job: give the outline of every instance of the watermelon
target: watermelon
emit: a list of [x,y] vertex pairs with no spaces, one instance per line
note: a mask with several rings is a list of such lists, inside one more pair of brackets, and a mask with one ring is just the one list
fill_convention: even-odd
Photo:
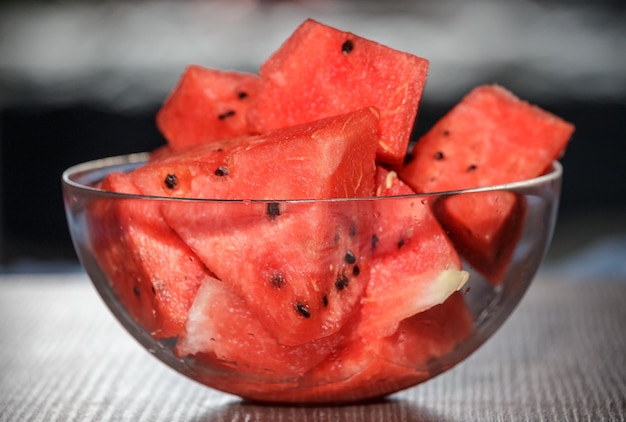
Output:
[[[359,312],[344,321],[336,332],[311,341],[293,345],[287,344],[258,317],[244,299],[234,293],[229,284],[209,277],[204,281],[191,310],[186,329],[176,349],[179,356],[222,369],[219,388],[251,398],[277,401],[308,400],[332,400],[333,393],[356,400],[368,398],[394,387],[409,385],[428,376],[428,361],[449,351],[472,329],[471,318],[462,298],[457,291],[467,279],[467,274],[460,270],[460,260],[426,203],[414,204],[415,197],[398,197],[412,193],[411,189],[400,181],[393,173],[378,166],[376,174],[377,196],[396,196],[377,203],[372,211],[375,219],[361,241],[364,248],[373,248],[372,235],[379,236],[371,257],[370,276]],[[229,380],[228,374],[246,377],[245,387],[236,377]],[[259,297],[268,293],[259,290],[254,293]],[[247,256],[252,262],[263,257]],[[225,258],[235,255],[237,251],[229,251]],[[262,236],[271,245],[271,236]],[[264,250],[265,259],[274,259]],[[243,336],[232,336],[234,332],[247,334]],[[398,253],[398,242],[405,243]],[[270,383],[261,388],[255,383]]]
[[500,284],[505,275],[513,254],[521,236],[525,223],[527,204],[523,197],[512,192],[498,191],[465,193],[461,196],[457,195],[442,196],[433,205],[433,211],[460,253],[475,270],[484,275],[487,280],[495,284]]
[[[469,274],[461,269],[461,261],[451,242],[431,211],[429,197],[416,198],[401,195],[413,195],[414,191],[400,180],[395,172],[377,167],[377,196],[386,198],[377,201],[375,205],[372,244],[373,251],[370,278],[363,300],[363,314],[371,330],[375,330],[382,335],[389,335],[396,331],[399,322],[444,301],[455,291],[459,290],[469,278]],[[385,303],[386,307],[381,307],[379,303]]]
[[377,158],[380,162],[398,164],[403,160],[412,130],[426,78],[429,63],[426,59],[390,48],[353,34],[330,27],[309,18],[298,27],[277,51],[262,64],[259,71],[261,80],[256,98],[248,113],[249,129],[254,132],[261,132],[373,106],[380,110],[379,139]]
[[[552,114],[518,98],[509,91],[499,85],[484,85],[475,88],[418,140],[407,163],[397,170],[400,178],[418,192],[439,192],[496,185],[536,177],[544,173],[563,152],[574,130],[573,125]],[[494,283],[501,281],[524,222],[525,206],[518,197],[511,193],[495,191],[475,195],[449,196],[436,206],[437,216],[454,241],[458,251],[478,270]]]
[[[104,198],[94,202],[88,215],[93,249],[102,270],[110,281],[114,292],[136,323],[142,326],[156,337],[176,337],[183,332],[189,310],[202,280],[210,274],[204,265],[164,220],[157,202],[130,198]],[[131,194],[141,193],[126,173],[112,173],[100,185],[100,189]]]
[[[398,391],[424,381],[432,377],[432,372],[441,371],[441,367],[431,366],[433,361],[453,351],[473,330],[473,319],[461,292],[455,292],[439,304],[431,307],[399,322],[398,327],[391,335],[381,336],[376,327],[371,326],[372,319],[361,321],[354,333],[354,337],[350,337],[336,348],[339,353],[330,357],[309,375],[332,381],[307,391],[307,397],[297,398],[308,401],[334,402],[337,397],[352,401],[359,401],[382,397],[394,391]],[[377,314],[383,314],[385,309],[389,310],[388,304],[380,300],[377,305],[382,309]],[[342,379],[338,374],[347,376]]]
[[337,343],[339,336],[330,336],[293,346],[281,344],[275,338],[252,312],[246,301],[234,293],[227,284],[213,277],[208,277],[203,280],[190,311],[185,330],[176,346],[176,354],[184,358],[192,356],[195,362],[201,362],[219,370],[226,374],[249,377],[254,380],[265,380],[273,383],[282,382],[294,382],[326,358]]
[[208,68],[197,65],[190,65],[185,69],[178,83],[159,110],[156,117],[157,127],[166,139],[170,148],[175,150],[196,144],[231,138],[237,136],[248,134],[246,118],[248,107],[256,96],[259,79],[257,75],[243,72],[229,71]]
[[366,284],[369,228],[372,215],[370,202],[312,202],[289,203],[286,199],[313,199],[372,196],[374,190],[375,160],[378,114],[371,108],[270,132],[260,136],[249,136],[214,144],[201,144],[154,160],[130,174],[131,179],[143,194],[192,198],[271,200],[263,202],[195,202],[165,201],[160,205],[163,216],[173,230],[215,276],[227,284],[247,303],[251,310],[283,344],[296,345],[334,334],[350,316]]
[[[526,219],[526,202],[513,193],[496,190],[459,195],[453,191],[521,180],[541,175],[563,151],[574,126],[492,84],[474,89],[418,141],[407,161],[405,155],[428,69],[428,61],[309,19],[303,23],[261,67],[258,75],[189,66],[157,115],[157,125],[169,142],[152,153],[147,164],[129,173],[111,173],[98,185],[102,189],[131,195],[94,201],[88,217],[94,255],[131,318],[171,348],[196,380],[251,400],[309,403],[359,401],[381,397],[426,380],[457,362],[449,354],[468,352],[460,345],[472,334],[474,317],[464,300],[469,273],[463,266],[464,259],[494,283],[501,282]],[[139,199],[137,195],[159,196],[158,200]]]
[[[443,368],[432,363],[438,358],[452,352],[473,330],[473,319],[461,292],[455,292],[443,302],[400,322],[396,331],[388,336],[382,336],[359,316],[347,322],[343,330],[333,338],[334,346],[324,359],[299,378],[292,378],[282,375],[274,377],[271,383],[267,378],[252,374],[245,377],[238,377],[242,367],[230,361],[233,372],[197,371],[197,377],[199,381],[250,400],[279,403],[335,403],[358,402],[380,398],[428,379]],[[262,366],[268,357],[258,355],[257,366]],[[326,354],[328,349],[324,347],[315,355]],[[385,303],[379,301],[378,306],[389,309]],[[295,348],[301,352],[304,345]],[[305,361],[312,362],[309,354]],[[200,359],[207,359],[207,355],[201,355]],[[285,363],[289,368],[292,363]]]

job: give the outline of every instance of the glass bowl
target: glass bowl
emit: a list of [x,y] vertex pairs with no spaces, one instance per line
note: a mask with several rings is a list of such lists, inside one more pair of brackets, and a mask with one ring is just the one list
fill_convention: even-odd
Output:
[[[70,232],[78,258],[107,306],[131,335],[153,355],[182,374],[205,385],[253,401],[277,403],[343,403],[377,399],[425,381],[453,367],[479,348],[503,323],[522,298],[545,256],[555,227],[563,167],[556,161],[545,175],[529,180],[484,188],[430,194],[381,196],[355,199],[273,201],[182,199],[114,193],[96,187],[111,172],[130,172],[148,161],[148,153],[94,160],[67,169],[62,175],[64,201]],[[458,203],[471,210],[474,229],[465,227],[454,210]],[[299,277],[311,290],[304,292],[288,284],[289,277]],[[335,274],[333,281],[311,278],[311,274]]]

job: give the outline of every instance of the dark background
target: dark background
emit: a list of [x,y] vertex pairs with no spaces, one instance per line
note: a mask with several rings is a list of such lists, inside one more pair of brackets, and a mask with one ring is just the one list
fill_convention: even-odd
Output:
[[[193,62],[215,67],[253,70],[308,15],[371,38],[380,40],[380,34],[391,34],[384,42],[397,48],[422,44],[432,66],[420,110],[416,136],[425,131],[466,92],[479,83],[498,82],[513,90],[516,94],[574,123],[577,130],[562,161],[565,171],[560,217],[570,232],[588,224],[585,215],[604,220],[603,232],[623,230],[626,213],[626,173],[623,162],[626,155],[626,38],[622,27],[626,16],[622,2],[598,2],[591,6],[574,2],[518,2],[511,13],[502,10],[504,2],[476,1],[477,8],[453,14],[455,2],[430,3],[401,1],[385,2],[232,2],[180,2],[180,8],[196,7],[203,12],[207,23],[187,22],[183,12],[174,23],[166,16],[169,2],[43,2],[0,2],[0,270],[27,264],[32,268],[43,263],[76,263],[67,230],[61,197],[61,173],[65,168],[86,160],[153,149],[164,142],[154,125],[154,114],[186,64]],[[161,45],[150,43],[150,30],[133,32],[127,27],[164,24]],[[433,33],[433,38],[406,43],[407,19],[414,19],[419,28],[417,35]],[[75,24],[83,20],[84,40],[53,35]],[[466,20],[484,19],[490,34],[483,34],[480,23],[465,24]],[[211,29],[210,22],[228,20],[232,26]],[[220,34],[239,34],[233,27],[253,37],[237,36],[226,40]],[[468,13],[473,11],[498,11],[494,17]],[[577,39],[558,38],[560,27]],[[132,13],[142,16],[119,26]],[[43,25],[48,25],[48,32],[32,33]],[[482,45],[471,44],[472,36]],[[499,26],[492,20],[503,19]]]

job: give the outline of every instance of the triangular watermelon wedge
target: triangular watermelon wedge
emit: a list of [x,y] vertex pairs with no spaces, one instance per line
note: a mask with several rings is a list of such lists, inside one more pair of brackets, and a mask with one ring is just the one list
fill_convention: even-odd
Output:
[[176,346],[176,354],[182,358],[190,357],[212,368],[218,368],[227,374],[261,380],[266,380],[271,383],[294,383],[301,377],[328,356],[341,337],[337,336],[330,336],[295,346],[287,346],[279,343],[273,335],[266,329],[257,316],[252,313],[245,300],[231,291],[229,286],[214,277],[206,277],[202,282],[189,313],[185,329]]
[[[496,85],[485,85],[475,88],[418,140],[411,154],[412,160],[398,170],[399,177],[419,193],[428,193],[482,187],[524,180],[542,175],[564,151],[574,131],[573,125],[554,115],[518,98],[506,89]],[[502,192],[490,192],[473,195],[462,195],[445,198],[434,208],[439,219],[454,241],[457,249],[472,265],[494,283],[500,282],[510,261],[511,255],[523,226],[525,205],[514,194]]]
[[[91,203],[91,212],[87,213],[93,251],[102,270],[107,276],[116,295],[133,319],[155,337],[175,337],[183,332],[189,310],[202,280],[211,274],[200,260],[167,223],[162,215],[159,202],[131,197],[105,198]],[[111,173],[98,185],[103,190],[133,194],[141,193],[127,173]]]
[[366,200],[359,203],[340,201],[291,203],[288,199],[309,199],[367,197],[373,195],[378,113],[370,108],[256,136],[250,136],[212,145],[202,145],[175,152],[165,158],[156,159],[129,175],[143,193],[177,197],[234,200],[230,202],[164,201],[160,207],[167,222],[215,276],[226,284],[247,303],[253,313],[280,342],[291,346],[334,334],[353,311],[367,282],[370,227],[372,215],[371,202]]
[[[462,292],[455,292],[442,303],[402,321],[392,335],[381,337],[377,330],[358,317],[348,322],[337,338],[340,342],[327,357],[296,381],[276,373],[275,382],[267,382],[266,378],[257,379],[250,377],[243,379],[236,376],[222,375],[218,380],[215,372],[198,375],[200,379],[225,391],[234,393],[251,400],[279,403],[337,403],[360,402],[377,399],[424,381],[447,368],[440,363],[432,365],[437,359],[450,353],[470,335],[473,327],[472,315],[464,300]],[[378,306],[389,309],[382,301]],[[311,358],[308,354],[302,359]],[[451,361],[448,366],[455,364]]]
[[395,172],[378,166],[376,195],[380,197],[375,203],[372,245],[372,262],[369,282],[363,300],[363,317],[370,330],[374,330],[382,336],[390,335],[397,330],[399,322],[443,302],[452,294],[463,286],[468,279],[469,274],[461,269],[461,261],[451,242],[431,211],[430,197],[416,197],[413,190],[399,179]]
[[373,106],[380,110],[379,139],[377,157],[378,161],[396,164],[401,163],[406,151],[426,79],[429,63],[426,59],[382,45],[359,36],[308,19],[298,27],[276,52],[263,63],[259,71],[261,79],[258,94],[249,111],[250,130],[256,132],[285,127]]
[[174,150],[183,148],[193,145],[221,140],[248,134],[247,120],[246,116],[248,108],[255,96],[258,88],[259,76],[249,73],[214,69],[196,65],[190,65],[185,69],[176,85],[156,115],[157,127],[166,139],[170,148]]

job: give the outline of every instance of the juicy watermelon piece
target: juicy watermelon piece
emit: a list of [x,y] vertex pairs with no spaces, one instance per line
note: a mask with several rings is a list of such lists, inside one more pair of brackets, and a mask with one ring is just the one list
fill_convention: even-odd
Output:
[[176,353],[181,357],[193,356],[196,361],[202,362],[214,368],[222,368],[224,373],[250,377],[257,380],[266,380],[273,383],[282,382],[294,382],[319,363],[327,356],[338,341],[338,336],[332,336],[295,346],[287,346],[279,343],[250,310],[246,302],[230,290],[228,286],[218,279],[207,277],[203,282],[191,307],[185,330],[176,346]]
[[[368,399],[386,395],[428,379],[431,375],[429,362],[448,353],[469,334],[473,325],[472,318],[461,293],[457,291],[467,278],[467,274],[460,270],[460,260],[445,234],[431,213],[428,202],[406,197],[397,197],[377,201],[374,211],[373,225],[377,240],[369,244],[373,249],[369,283],[363,297],[361,311],[334,336],[326,337],[314,356],[300,346],[296,350],[306,355],[299,358],[304,362],[317,361],[323,353],[324,359],[299,378],[291,378],[291,371],[273,365],[271,358],[269,366],[275,369],[273,383],[261,384],[254,379],[243,382],[234,378],[220,379],[219,387],[251,399],[279,402],[325,402]],[[398,179],[394,172],[377,167],[376,196],[412,195],[413,191]],[[267,348],[278,347],[273,338],[263,337],[269,344]],[[262,367],[267,366],[264,356],[255,356]],[[292,368],[288,358],[282,358],[287,368]]]
[[200,145],[154,160],[130,175],[143,194],[184,197],[232,199],[273,199],[267,202],[163,202],[161,208],[166,221],[218,279],[223,281],[245,300],[253,313],[282,344],[295,345],[336,333],[351,314],[367,282],[367,259],[372,213],[370,201],[359,204],[339,201],[291,203],[280,199],[354,197],[371,196],[374,190],[377,113],[371,108],[299,126],[211,145]]
[[[355,337],[347,340],[340,354],[330,357],[309,376],[333,377],[340,380],[307,391],[306,401],[332,401],[339,397],[345,400],[358,401],[383,397],[396,391],[404,389],[431,378],[431,371],[439,371],[445,368],[430,366],[431,362],[449,353],[471,333],[473,326],[473,319],[461,292],[454,292],[443,302],[400,322],[396,331],[390,335],[382,337],[376,328],[371,326],[372,318],[360,323],[355,333]],[[345,368],[355,374],[342,379],[336,377]],[[387,310],[391,308],[382,300],[378,306]]]
[[482,274],[490,281],[495,284],[499,284],[505,274],[514,251],[521,236],[526,216],[526,202],[524,198],[511,192],[499,191],[466,193],[462,196],[454,195],[442,197],[433,205],[433,211],[459,251],[473,267],[477,271]]
[[[412,153],[412,160],[398,170],[400,178],[418,192],[435,192],[480,187],[517,181],[539,176],[562,154],[574,130],[571,124],[539,108],[519,99],[507,90],[497,85],[485,85],[476,88],[432,127],[416,144]],[[450,197],[438,205],[438,217],[455,242],[457,249],[476,269],[480,269],[491,281],[498,283],[508,264],[512,247],[507,251],[502,249],[504,244],[514,245],[520,234],[525,206],[514,195],[496,192],[486,195]]]
[[[183,331],[189,309],[202,279],[209,274],[203,264],[164,220],[157,202],[129,198],[123,199],[105,198],[94,203],[91,212],[87,214],[90,220],[87,224],[91,231],[92,246],[99,265],[112,284],[112,288],[133,319],[156,337],[176,337]],[[101,182],[100,187],[104,190],[134,194],[140,193],[127,174],[113,172]]]
[[297,345],[331,335],[340,329],[353,312],[367,283],[368,255],[367,241],[370,213],[344,203],[294,203],[274,202],[247,204],[243,203],[223,204],[193,204],[187,207],[167,206],[164,210],[167,219],[177,232],[211,270],[247,303],[253,313],[282,344]]
[[[395,172],[377,167],[377,196],[387,198],[378,200],[375,206],[374,235],[372,243],[373,251],[370,279],[363,301],[363,316],[371,330],[375,329],[382,335],[388,335],[396,331],[398,322],[443,302],[454,292],[460,289],[465,283],[469,276],[467,272],[461,270],[461,261],[453,246],[431,211],[429,204],[430,198],[406,198],[398,195],[411,195],[415,192],[400,180]],[[381,307],[379,303],[385,303],[386,307]]]
[[249,124],[252,131],[260,132],[306,122],[371,106],[376,107],[380,111],[378,161],[396,164],[402,163],[410,137],[426,78],[429,63],[426,59],[390,48],[350,33],[341,31],[310,19],[305,21],[261,67],[259,73],[261,77],[258,94],[249,112]]
[[[192,198],[265,200],[320,199],[371,196],[374,190],[375,160],[372,145],[376,148],[378,113],[373,107],[294,126],[271,131],[261,135],[251,135],[198,146],[155,156],[150,163],[134,172],[133,179],[145,194]],[[176,186],[164,182],[164,176],[171,173],[177,180]]]
[[[269,382],[265,379],[257,380],[253,378],[243,379],[228,375],[220,376],[213,373],[199,374],[199,380],[250,400],[280,403],[312,403],[357,402],[379,398],[429,379],[434,371],[443,370],[441,366],[431,367],[431,362],[449,353],[469,335],[473,327],[473,319],[461,292],[455,292],[444,302],[402,321],[391,336],[382,337],[366,323],[358,318],[347,323],[336,347],[325,359],[296,381],[278,377],[276,382]],[[389,309],[384,302],[379,302],[381,308]]]
[[249,105],[256,95],[259,79],[257,75],[242,72],[226,71],[191,65],[185,69],[177,85],[158,112],[156,118],[157,126],[166,139],[170,147],[175,150],[202,143],[215,141],[248,134],[246,116]]

